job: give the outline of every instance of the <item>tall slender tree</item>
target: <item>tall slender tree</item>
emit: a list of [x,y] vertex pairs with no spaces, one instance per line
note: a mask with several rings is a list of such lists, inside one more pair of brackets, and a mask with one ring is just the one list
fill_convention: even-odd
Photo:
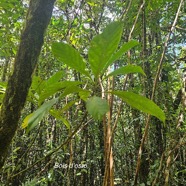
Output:
[[37,63],[38,57],[40,53],[43,44],[44,34],[50,20],[55,0],[31,0],[30,3],[28,13],[26,18],[26,22],[25,27],[22,33],[19,48],[15,59],[14,68],[13,72],[8,81],[8,84],[0,113],[0,168],[2,168],[7,156],[8,149],[16,131],[21,112],[24,106],[30,85],[31,85],[31,78]]

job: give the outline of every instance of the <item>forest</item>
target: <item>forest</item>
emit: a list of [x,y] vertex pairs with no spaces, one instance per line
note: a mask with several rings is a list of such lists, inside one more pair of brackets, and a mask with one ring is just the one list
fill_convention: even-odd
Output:
[[186,22],[186,2],[182,0],[7,0],[0,0],[0,186],[186,186],[186,181]]

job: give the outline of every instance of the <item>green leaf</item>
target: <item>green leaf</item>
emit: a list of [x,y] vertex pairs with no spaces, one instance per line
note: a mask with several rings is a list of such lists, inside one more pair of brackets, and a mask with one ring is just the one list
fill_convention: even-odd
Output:
[[47,86],[42,92],[39,97],[39,103],[38,101],[39,106],[45,99],[47,99],[54,94],[63,89],[67,87],[76,86],[82,84],[81,82],[77,81],[64,81],[62,82],[58,82]]
[[111,58],[109,60],[106,66],[104,67],[107,69],[109,65],[110,65],[121,57],[121,56],[132,48],[138,45],[139,43],[139,42],[135,40],[132,40],[128,42],[122,45],[122,46],[117,52],[113,54]]
[[29,94],[33,95],[31,94],[34,92],[36,92],[38,95],[39,97],[41,93],[42,94],[43,91],[46,91],[44,90],[49,88],[48,87],[52,85],[53,87],[56,82],[57,84],[60,82],[58,82],[62,77],[64,74],[64,72],[63,71],[59,71],[56,73],[47,80],[42,80],[41,77],[38,76],[34,76],[32,80],[31,89],[30,87]]
[[50,109],[57,101],[57,99],[53,99],[49,101],[40,106],[37,110],[32,113],[25,118],[22,124],[22,128],[28,128],[26,129],[27,133],[33,129],[44,117],[47,113],[48,115],[48,113]]
[[80,98],[85,101],[87,101],[88,97],[90,96],[91,92],[87,90],[83,90],[83,88],[79,93]]
[[114,22],[110,24],[104,29],[103,33],[96,36],[95,36],[91,42],[90,47],[88,53],[88,57],[91,68],[96,78],[101,74],[105,72],[102,70],[106,68],[103,68],[106,66],[108,61],[111,57],[112,55],[118,47],[119,41],[120,41],[123,28],[123,24],[120,22]]
[[122,67],[110,73],[108,76],[112,76],[121,75],[132,73],[140,73],[144,75],[145,75],[145,74],[141,67],[140,66],[128,65],[123,67]]
[[89,114],[93,116],[92,117],[96,120],[101,120],[104,115],[109,111],[109,107],[107,102],[106,100],[99,97],[93,96],[95,97],[91,97],[87,102],[86,107]]
[[115,91],[111,92],[111,93],[118,96],[119,97],[128,104],[132,107],[149,114],[154,116],[161,120],[161,121],[165,122],[165,115],[163,111],[152,101],[147,98],[140,95],[136,94],[132,92],[122,91]]
[[45,86],[46,81],[41,79],[42,78],[38,76],[34,76],[32,79],[32,83],[30,89],[30,91],[34,91],[35,92],[39,95],[40,95]]
[[67,44],[63,43],[59,43],[55,42],[57,43],[53,43],[52,47],[52,51],[55,57],[73,69],[74,69],[89,77],[89,73],[86,71],[85,70],[85,66],[86,68],[85,61],[84,63],[83,59],[77,50],[71,46]]
[[57,119],[62,121],[69,130],[70,128],[70,122],[62,116],[61,111],[56,110],[52,110],[51,109],[50,114],[56,118]]
[[65,73],[63,72],[65,71],[59,71],[56,73],[47,80],[46,83],[47,85],[45,86],[47,86],[54,83],[58,82],[60,79],[61,81],[61,79]]

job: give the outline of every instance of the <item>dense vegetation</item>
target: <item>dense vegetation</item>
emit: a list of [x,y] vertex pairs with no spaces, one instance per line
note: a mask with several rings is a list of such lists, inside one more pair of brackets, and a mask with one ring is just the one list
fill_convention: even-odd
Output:
[[[27,0],[1,0],[0,5],[0,107],[0,167],[0,185],[38,185],[91,186],[95,185],[112,186],[134,185],[145,186],[151,185],[156,186],[179,186],[186,185],[186,122],[185,118],[186,100],[186,8],[184,0],[129,0],[125,1],[119,0],[79,0],[30,0],[30,4]],[[52,8],[53,12],[50,20]]]

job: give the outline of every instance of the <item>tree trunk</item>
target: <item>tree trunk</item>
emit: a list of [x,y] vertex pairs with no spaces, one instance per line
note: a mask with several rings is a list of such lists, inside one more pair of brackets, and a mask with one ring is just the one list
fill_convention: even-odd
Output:
[[30,85],[31,85],[32,75],[36,66],[37,62],[43,43],[44,33],[49,23],[51,17],[54,4],[55,0],[30,0],[29,8],[26,20],[26,24],[22,34],[18,51],[15,60],[14,69],[12,74],[9,79],[6,92],[0,113],[0,169],[1,169],[6,159],[9,146],[16,131],[18,124],[19,119],[26,100],[27,95]]

